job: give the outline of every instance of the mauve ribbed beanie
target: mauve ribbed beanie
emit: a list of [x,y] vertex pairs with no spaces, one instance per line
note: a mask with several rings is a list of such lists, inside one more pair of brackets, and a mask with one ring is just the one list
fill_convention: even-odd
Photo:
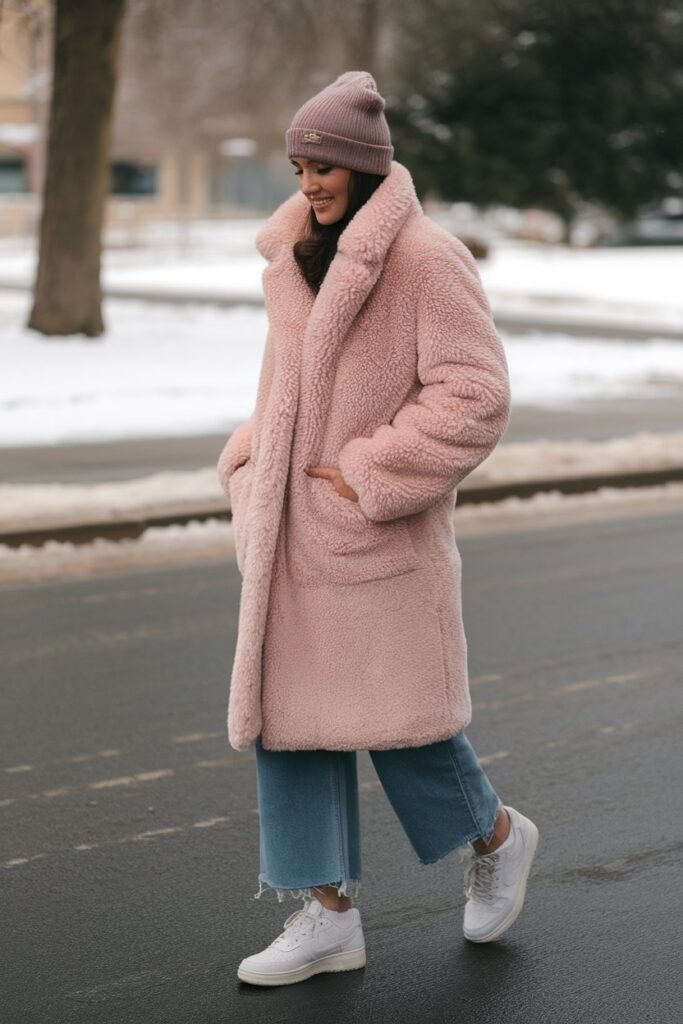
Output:
[[389,127],[384,113],[385,101],[378,91],[373,75],[365,71],[347,71],[303,104],[295,114],[285,135],[288,158],[302,157],[361,171],[386,175],[390,172],[394,149],[391,143]]

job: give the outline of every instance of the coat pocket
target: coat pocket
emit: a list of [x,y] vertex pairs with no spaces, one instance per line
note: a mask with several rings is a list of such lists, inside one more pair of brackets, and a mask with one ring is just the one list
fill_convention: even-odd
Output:
[[237,565],[240,572],[243,576],[246,560],[248,532],[247,527],[249,498],[253,474],[253,465],[250,458],[247,462],[237,467],[228,478],[228,484],[232,518],[233,533]]
[[358,503],[340,495],[330,480],[305,474],[294,491],[287,524],[288,549],[290,570],[295,579],[304,583],[327,582],[345,584],[395,576],[416,569],[420,562],[407,524],[403,518],[375,524],[365,516]]

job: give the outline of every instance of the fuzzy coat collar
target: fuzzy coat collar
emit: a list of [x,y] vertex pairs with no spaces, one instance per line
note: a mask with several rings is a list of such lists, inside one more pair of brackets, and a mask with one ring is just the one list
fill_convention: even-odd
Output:
[[[394,159],[390,172],[367,201],[356,213],[339,236],[337,250],[353,260],[368,264],[382,263],[388,249],[402,225],[412,213],[423,213],[409,169]],[[294,242],[302,236],[309,213],[311,203],[299,190],[280,205],[261,228],[255,239],[256,249],[269,261],[275,260],[283,246],[290,249]]]

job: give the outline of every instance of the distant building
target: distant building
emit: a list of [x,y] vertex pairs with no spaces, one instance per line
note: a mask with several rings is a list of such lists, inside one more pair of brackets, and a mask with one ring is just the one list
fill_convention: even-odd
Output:
[[[132,229],[151,220],[260,215],[268,212],[295,190],[296,182],[286,159],[260,156],[255,142],[244,134],[217,131],[190,146],[180,143],[157,147],[128,132],[125,120],[115,118],[111,163],[111,195],[107,209],[107,227]],[[44,169],[51,86],[53,4],[48,0],[33,0],[30,7],[13,9],[11,5],[3,5],[0,21],[0,235],[36,234],[39,215]],[[240,124],[239,112],[226,120],[226,128]]]

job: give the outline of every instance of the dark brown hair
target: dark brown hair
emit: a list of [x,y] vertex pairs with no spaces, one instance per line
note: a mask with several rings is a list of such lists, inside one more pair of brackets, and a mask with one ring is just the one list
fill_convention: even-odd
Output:
[[339,236],[356,213],[385,179],[386,175],[375,174],[352,170],[348,185],[348,205],[344,215],[337,221],[329,225],[319,223],[314,210],[311,206],[304,236],[293,244],[293,253],[305,279],[311,288],[317,292],[335,255]]

